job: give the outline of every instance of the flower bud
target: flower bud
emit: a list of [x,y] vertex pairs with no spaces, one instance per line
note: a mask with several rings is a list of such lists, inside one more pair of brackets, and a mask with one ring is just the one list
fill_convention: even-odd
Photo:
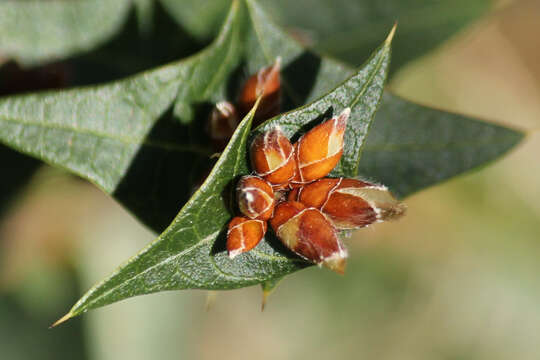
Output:
[[238,115],[234,106],[234,105],[226,101],[222,101],[217,103],[210,114],[207,126],[207,132],[213,143],[215,148],[220,151],[223,150],[234,132],[239,122]]
[[237,187],[237,196],[239,208],[242,214],[251,219],[263,220],[267,220],[272,216],[275,202],[274,197],[274,192],[271,186],[264,180],[255,176],[243,176],[240,180]]
[[345,269],[346,263],[347,252],[338,237],[335,229],[329,221],[318,209],[312,208],[307,208],[301,203],[292,201],[288,201],[277,205],[275,210],[274,217],[269,221],[274,231],[283,244],[298,255],[319,265],[325,266],[338,273],[343,274]]
[[373,223],[389,220],[396,219],[403,215],[405,211],[405,206],[393,197],[386,187],[354,179],[338,178],[340,179],[322,179],[300,188],[297,196],[298,200],[305,205],[319,209],[332,220],[335,227],[339,229],[354,229],[364,227]]
[[254,140],[250,148],[252,166],[256,174],[272,184],[273,188],[282,188],[288,185],[290,181],[295,175],[295,164],[293,147],[289,140],[278,127],[259,135]]
[[329,120],[315,127],[301,137],[295,145],[295,154],[297,166],[297,173],[292,182],[295,184],[305,184],[324,177],[330,173],[338,163],[343,153],[344,137],[347,121],[350,114],[350,109],[346,108],[340,115]]
[[233,258],[242,253],[253,249],[263,238],[267,229],[267,225],[265,221],[248,219],[243,217],[234,217],[230,222],[228,228],[226,245],[229,257]]
[[249,77],[245,84],[239,96],[238,105],[243,116],[248,113],[254,105],[258,97],[262,95],[261,101],[254,116],[253,125],[256,126],[265,120],[279,114],[281,102],[281,88],[280,75],[281,59],[277,58],[273,65],[261,69],[255,74]]

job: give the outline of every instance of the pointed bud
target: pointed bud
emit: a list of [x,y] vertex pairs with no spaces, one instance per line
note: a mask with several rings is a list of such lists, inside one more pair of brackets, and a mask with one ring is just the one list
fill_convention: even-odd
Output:
[[336,231],[332,225],[320,211],[314,208],[306,208],[302,203],[291,201],[281,203],[276,207],[274,216],[270,221],[272,228],[280,240],[291,250],[302,257],[315,263],[326,267],[338,273],[343,274],[345,269],[346,263],[347,252],[338,237]]
[[273,65],[261,69],[255,74],[249,77],[244,86],[240,94],[238,104],[240,110],[242,114],[247,114],[251,109],[259,96],[263,96],[254,116],[254,127],[263,121],[280,113],[281,97],[281,86],[280,75],[281,59],[277,58]]
[[239,122],[238,115],[233,104],[226,101],[222,101],[217,103],[210,114],[207,126],[207,133],[212,140],[217,151],[224,149],[235,130]]
[[257,220],[253,220],[241,217],[234,217],[229,224],[227,235],[227,241],[226,245],[229,256],[231,259],[244,252],[246,252],[252,249],[262,240],[267,229],[267,225],[265,221]]
[[347,107],[340,115],[329,120],[315,127],[301,137],[295,145],[295,149],[297,168],[297,174],[292,183],[301,184],[305,184],[324,177],[330,173],[338,163],[343,153],[344,137],[347,121],[351,110]]
[[240,180],[237,187],[237,198],[239,208],[242,214],[251,219],[264,220],[268,220],[273,214],[275,200],[274,199],[274,192],[271,186],[264,180],[255,176],[243,176]]
[[288,185],[290,181],[295,175],[295,164],[293,146],[280,129],[277,127],[256,137],[253,142],[250,149],[252,166],[256,174],[272,184],[273,188],[282,188]]
[[340,179],[322,179],[304,186],[299,190],[298,201],[307,206],[318,208],[331,219],[337,229],[352,229],[364,227],[375,222],[397,219],[404,214],[406,207],[392,196],[386,187],[354,179],[338,178]]

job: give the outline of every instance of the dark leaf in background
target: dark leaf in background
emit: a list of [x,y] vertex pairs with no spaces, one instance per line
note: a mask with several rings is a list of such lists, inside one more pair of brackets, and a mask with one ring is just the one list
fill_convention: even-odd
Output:
[[[363,63],[394,23],[398,22],[399,30],[393,43],[393,58],[391,68],[392,72],[398,69],[408,62],[428,52],[488,12],[492,6],[493,0],[294,0],[258,0],[265,10],[299,40],[316,49],[357,66]],[[184,1],[162,0],[175,18],[190,32],[199,38],[211,37],[215,33],[216,23],[221,23],[224,17],[224,10],[232,0],[190,0]]]
[[213,45],[197,56],[111,84],[56,92],[47,92],[31,95],[9,97],[0,100],[0,140],[18,150],[70,171],[94,183],[106,192],[115,196],[156,231],[162,231],[188,198],[194,182],[204,175],[199,172],[203,163],[209,164],[210,151],[198,132],[204,119],[199,116],[198,123],[190,124],[206,103],[214,103],[225,97],[227,75],[237,67],[240,52],[239,25],[231,21]]
[[0,195],[0,215],[1,217],[6,209],[7,209],[11,202],[25,186],[30,178],[41,165],[40,161],[17,152],[5,146],[0,145],[0,162],[2,165],[2,174],[0,177],[0,186],[1,190]]
[[61,59],[90,50],[105,41],[118,31],[124,21],[131,4],[130,0],[74,0],[70,1],[58,0],[49,1],[0,1],[0,53],[3,57],[16,60],[20,63],[28,66]]
[[496,124],[479,121],[463,115],[447,113],[411,103],[387,93],[383,98],[382,103],[365,144],[359,169],[359,175],[386,185],[401,198],[432,185],[439,183],[471,169],[487,164],[516,146],[524,137],[524,133]]

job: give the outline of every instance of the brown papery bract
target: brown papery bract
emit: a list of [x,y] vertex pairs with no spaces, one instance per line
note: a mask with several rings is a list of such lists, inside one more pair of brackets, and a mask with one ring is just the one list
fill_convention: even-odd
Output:
[[324,122],[318,125],[302,136],[294,146],[295,150],[295,158],[297,167],[295,177],[292,181],[294,187],[311,182],[322,178],[326,176],[335,168],[342,156],[344,143],[344,137],[347,121],[350,114],[350,109],[346,108],[340,115]]
[[267,229],[267,225],[265,221],[259,220],[254,220],[242,217],[234,217],[230,222],[228,227],[226,247],[230,258],[233,258],[242,253],[252,249],[261,241],[265,234]]
[[261,100],[253,119],[253,126],[257,126],[263,121],[280,113],[281,99],[281,84],[280,77],[281,59],[277,58],[275,62],[270,66],[261,69],[255,74],[249,77],[242,88],[238,101],[238,106],[242,115],[246,114],[251,110],[259,96],[262,96]]
[[221,101],[215,105],[210,114],[207,126],[207,132],[212,141],[213,146],[215,151],[222,151],[225,147],[236,128],[239,122],[238,114],[233,104],[226,101]]
[[312,208],[306,208],[302,203],[291,201],[281,203],[276,207],[274,216],[270,221],[272,228],[282,243],[295,253],[304,258],[319,265],[325,266],[338,273],[343,274],[346,266],[347,251],[339,239],[336,230],[327,218],[318,209]]
[[286,187],[295,174],[295,163],[293,147],[289,140],[278,127],[257,136],[251,144],[250,153],[252,166],[256,174],[272,184],[275,189]]
[[338,178],[340,179],[322,179],[307,185],[300,189],[297,197],[300,202],[307,206],[311,206],[319,209],[330,218],[336,227],[340,229],[354,229],[364,227],[375,222],[397,219],[405,213],[405,206],[393,197],[386,187],[354,179]]
[[275,200],[274,197],[274,192],[270,184],[269,184],[263,179],[256,176],[244,176],[238,181],[237,192],[238,205],[242,214],[251,219],[264,220],[268,220],[273,214]]

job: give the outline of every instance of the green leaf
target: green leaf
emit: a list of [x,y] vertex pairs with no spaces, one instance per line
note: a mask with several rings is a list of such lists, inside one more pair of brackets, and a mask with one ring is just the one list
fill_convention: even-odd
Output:
[[109,38],[118,31],[124,21],[131,4],[130,0],[72,0],[68,1],[62,0],[41,1],[32,0],[28,1],[0,1],[0,50],[3,57],[13,58],[24,64],[29,65],[60,58],[65,58],[71,55],[88,51]]
[[469,170],[488,163],[505,153],[519,143],[524,137],[524,133],[495,124],[483,122],[462,115],[443,112],[408,102],[387,93],[383,98],[382,103],[366,142],[360,164],[359,173],[362,177],[376,181],[386,185],[398,196],[403,197],[427,187],[441,182]]
[[170,14],[195,37],[201,39],[208,38],[216,34],[219,28],[219,24],[224,20],[224,15],[231,4],[233,0],[185,0],[181,1],[175,0],[159,0]]
[[[426,53],[483,15],[491,8],[492,0],[351,0],[299,0],[295,1],[283,0],[263,0],[262,2],[283,25],[306,32],[307,36],[312,38],[315,48],[357,66],[364,62],[368,53],[374,48],[392,25],[397,22],[399,31],[393,44],[392,70],[399,68],[409,61]],[[309,16],[306,16],[306,11],[309,7]]]
[[173,64],[107,85],[10,97],[0,100],[0,141],[17,150],[68,170],[91,181],[106,192],[114,195],[152,228],[161,231],[168,225],[181,206],[189,197],[193,180],[202,164],[209,162],[210,149],[203,144],[208,141],[197,133],[202,126],[190,122],[205,103],[214,103],[224,98],[227,76],[236,68],[241,52],[240,34],[242,23],[241,9],[237,4],[232,9],[221,35],[208,49],[198,55]]
[[[161,236],[107,279],[90,290],[60,322],[87,310],[138,295],[167,290],[192,288],[218,290],[237,288],[260,283],[280,277],[309,265],[306,261],[291,256],[270,233],[255,249],[234,259],[229,259],[225,251],[226,225],[231,216],[231,211],[226,207],[232,197],[230,193],[238,176],[249,173],[247,162],[247,143],[253,110],[239,126],[208,178]],[[355,148],[363,139],[382,93],[389,62],[391,35],[363,67],[331,92],[309,105],[275,118],[262,127],[260,131],[269,126],[280,125],[285,133],[297,132],[301,127],[326,114],[331,109],[351,108],[351,120],[346,131],[354,133],[353,143],[343,151],[348,161],[342,162],[342,172],[355,172],[359,151]],[[258,8],[252,3],[248,4],[250,16],[254,24],[259,22]]]
[[204,183],[180,212],[177,217],[162,235],[103,282],[92,289],[82,298],[60,322],[89,309],[101,306],[130,297],[159,291],[190,288],[213,289],[229,289],[256,284],[269,279],[274,272],[287,273],[298,267],[298,261],[291,261],[282,256],[269,246],[261,246],[256,250],[234,260],[229,259],[225,250],[226,225],[230,217],[226,204],[229,200],[231,187],[237,177],[248,172],[247,157],[245,150],[255,107],[239,125],[225,150],[220,157],[214,168]]
[[[392,69],[398,69],[408,62],[428,52],[488,12],[492,6],[492,0],[305,0],[259,0],[260,5],[278,22],[319,50],[355,65],[361,65],[395,22],[399,23],[399,32],[393,43],[393,52]],[[223,20],[222,10],[230,4],[231,0],[185,0],[181,2],[173,0],[162,0],[178,22],[196,36],[202,38],[215,34],[216,25]]]

